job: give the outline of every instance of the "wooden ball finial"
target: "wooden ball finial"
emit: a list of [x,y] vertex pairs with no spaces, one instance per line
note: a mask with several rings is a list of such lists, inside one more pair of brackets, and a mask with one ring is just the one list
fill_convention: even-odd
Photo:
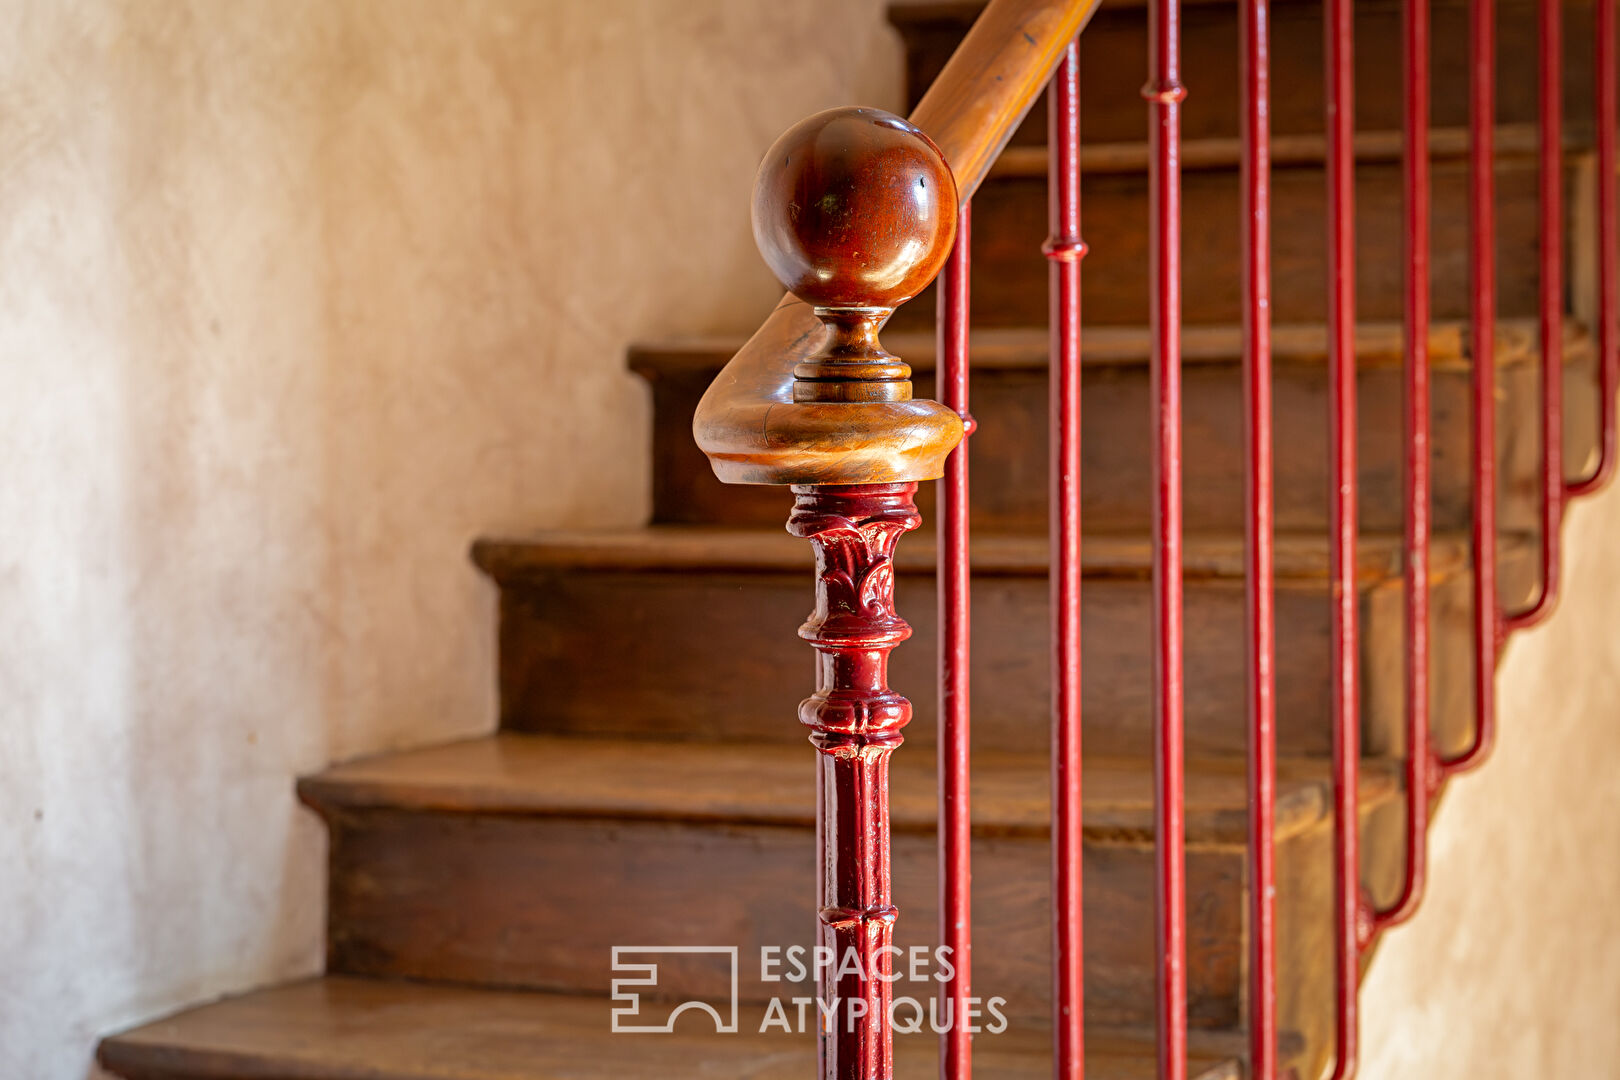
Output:
[[813,306],[830,333],[820,349],[796,368],[795,400],[806,401],[907,400],[911,396],[908,367],[881,349],[876,334],[896,306],[915,296],[933,280],[950,254],[958,218],[958,198],[953,175],[937,146],[912,123],[881,110],[851,107],[827,110],[799,122],[777,140],[762,163],[756,179],[752,216],[755,239],[768,265],[786,288]]

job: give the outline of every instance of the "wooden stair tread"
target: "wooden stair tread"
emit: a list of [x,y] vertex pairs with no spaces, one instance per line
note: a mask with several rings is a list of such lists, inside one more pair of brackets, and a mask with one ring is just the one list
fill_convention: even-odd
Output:
[[[1081,174],[1146,173],[1151,151],[1146,142],[1082,144]],[[1184,140],[1183,169],[1237,169],[1241,162],[1242,144],[1239,138],[1208,137]],[[1319,133],[1273,135],[1271,142],[1271,160],[1274,168],[1321,166],[1326,160],[1326,139]],[[991,168],[990,179],[1023,178],[1046,180],[1048,173],[1048,151],[1045,145],[1007,147]],[[1403,155],[1402,131],[1357,131],[1352,154],[1360,164],[1399,164]],[[1497,160],[1535,156],[1539,148],[1537,128],[1530,124],[1501,124],[1495,130]],[[1443,127],[1430,129],[1430,160],[1453,160],[1465,158],[1469,150],[1469,130],[1464,127]],[[1567,149],[1578,150],[1581,146],[1571,138]]]
[[[300,798],[325,813],[376,808],[462,813],[534,815],[809,827],[814,821],[813,757],[807,746],[795,744],[716,743],[582,738],[504,732],[448,744],[377,756],[339,765],[299,782]],[[976,831],[997,834],[1046,834],[1049,826],[1049,764],[1045,755],[980,751],[973,760],[973,808]],[[1151,763],[1147,759],[1087,758],[1083,786],[1086,832],[1093,841],[1149,842],[1153,835]],[[1247,789],[1242,760],[1192,759],[1187,764],[1187,833],[1193,843],[1243,845],[1247,827]],[[902,748],[891,760],[891,815],[895,831],[932,832],[936,818],[934,754]],[[1292,836],[1323,819],[1328,809],[1325,762],[1286,758],[1279,763],[1276,815],[1278,837]],[[1363,771],[1362,802],[1368,809],[1397,792],[1393,771],[1371,761]]]
[[[717,372],[742,347],[742,340],[728,337],[690,337],[631,345],[628,360],[631,369],[651,378],[667,372]],[[971,358],[976,370],[1047,370],[1050,340],[1045,326],[977,329],[971,335]],[[1082,331],[1082,363],[1098,367],[1146,364],[1149,354],[1149,330],[1142,326],[1087,326]],[[1183,363],[1236,364],[1241,358],[1242,330],[1237,325],[1199,324],[1183,328]],[[1321,363],[1327,355],[1327,329],[1320,323],[1277,324],[1273,329],[1273,359],[1280,366]],[[1366,321],[1357,324],[1356,341],[1358,368],[1399,367],[1403,356],[1402,327],[1398,322]],[[1500,368],[1538,359],[1538,328],[1535,319],[1499,319],[1494,357]],[[1432,324],[1429,345],[1432,370],[1467,370],[1469,363],[1466,326],[1459,321],[1440,321]],[[935,340],[933,334],[897,331],[883,334],[884,345],[919,372],[932,372],[935,365]],[[1572,363],[1590,341],[1590,334],[1572,321],[1566,321],[1565,364]]]
[[[888,0],[887,17],[892,24],[899,28],[909,24],[921,24],[939,22],[960,23],[964,32],[985,8],[987,0]],[[1099,8],[1103,10],[1118,9],[1145,9],[1147,0],[1100,0]],[[1212,6],[1224,0],[1184,0],[1186,6]],[[1466,0],[1436,0],[1435,6],[1461,6]],[[1511,6],[1515,0],[1509,1],[1498,6]],[[1516,0],[1521,7],[1527,0]],[[1296,0],[1285,0],[1290,5]]]
[[[745,1013],[739,1034],[612,1034],[610,998],[505,991],[330,976],[285,985],[200,1007],[103,1040],[97,1054],[104,1067],[131,1080],[626,1080],[633,1077],[724,1077],[728,1080],[799,1080],[814,1073],[814,1049],[810,1038],[774,1032],[761,1035]],[[1036,1080],[1050,1075],[1046,1032],[1011,1029],[975,1039],[975,1062],[985,1074],[1016,1080]],[[1102,1032],[1088,1040],[1088,1073],[1099,1080],[1149,1080],[1154,1074],[1153,1043],[1123,1034]],[[934,1037],[924,1034],[897,1039],[897,1075],[910,1080],[935,1076]],[[1194,1080],[1241,1080],[1241,1065],[1221,1047],[1199,1047],[1195,1036]]]
[[[626,531],[550,531],[523,538],[477,540],[472,550],[475,563],[500,583],[518,582],[531,574],[560,571],[678,572],[683,571],[806,572],[811,565],[809,544],[778,530],[695,525],[654,525]],[[1045,576],[1050,558],[1045,535],[979,533],[972,537],[971,558],[975,575]],[[1084,573],[1091,578],[1146,578],[1151,570],[1151,547],[1147,537],[1102,534],[1085,536],[1081,550]],[[1243,539],[1241,535],[1187,535],[1184,540],[1184,574],[1187,579],[1243,577]],[[1325,581],[1328,567],[1328,538],[1314,534],[1278,534],[1275,538],[1275,572],[1279,580]],[[1400,535],[1363,534],[1357,551],[1363,587],[1399,575],[1403,548]],[[1432,537],[1429,575],[1435,584],[1467,568],[1470,552],[1466,535],[1444,534]],[[936,543],[931,535],[924,531],[901,542],[894,562],[901,571],[930,571],[936,564]],[[1521,541],[1506,535],[1500,545],[1505,553]]]

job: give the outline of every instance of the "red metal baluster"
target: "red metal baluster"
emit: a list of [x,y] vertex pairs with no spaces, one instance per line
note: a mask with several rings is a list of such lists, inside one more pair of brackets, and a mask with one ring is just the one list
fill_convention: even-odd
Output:
[[1476,723],[1473,745],[1458,756],[1440,761],[1441,770],[1448,775],[1474,767],[1485,759],[1494,741],[1495,721],[1494,683],[1501,623],[1496,587],[1495,371],[1494,348],[1496,290],[1494,189],[1495,35],[1493,0],[1471,0],[1469,41],[1470,73],[1470,335],[1473,354],[1472,529],[1475,670],[1474,677]]
[[[966,437],[947,459],[941,486],[938,579],[941,681],[938,737],[940,944],[947,949],[953,975],[941,988],[949,1011],[946,1029],[940,1035],[940,1075],[943,1080],[966,1080],[972,1075],[971,1036],[966,1018],[971,982],[970,656],[971,605],[970,590],[968,443]],[[938,280],[937,345],[937,386],[940,401],[963,417],[968,435],[974,427],[969,411],[970,207],[962,203],[953,252]]]
[[[799,720],[812,729],[811,742],[818,751],[818,855],[819,945],[833,949],[834,966],[823,975],[820,988],[831,1030],[823,1030],[819,1041],[820,1075],[828,1080],[890,1080],[894,1074],[890,1022],[892,933],[897,914],[891,897],[888,783],[889,756],[902,740],[901,730],[911,717],[911,703],[887,686],[888,654],[912,632],[894,609],[893,553],[900,536],[921,524],[913,500],[916,483],[848,486],[795,486],[796,501],[787,531],[814,544],[817,568],[816,609],[799,633],[817,649],[817,692],[799,705]],[[858,959],[858,971],[843,963],[851,954]]]
[[1617,263],[1620,259],[1620,230],[1617,226],[1616,201],[1616,132],[1620,122],[1620,105],[1616,101],[1615,0],[1596,0],[1594,17],[1596,94],[1595,101],[1597,192],[1599,324],[1597,332],[1600,397],[1600,456],[1591,475],[1565,486],[1570,497],[1586,494],[1601,487],[1614,472],[1617,450],[1616,396],[1620,393],[1620,339],[1617,334],[1617,312],[1620,308],[1620,292],[1617,288]]
[[1405,279],[1404,422],[1405,431],[1404,506],[1404,604],[1406,647],[1405,671],[1406,765],[1406,852],[1401,888],[1393,903],[1373,913],[1373,929],[1377,932],[1404,922],[1416,911],[1422,896],[1426,874],[1427,828],[1433,771],[1429,737],[1429,664],[1428,583],[1431,489],[1429,354],[1430,292],[1429,70],[1429,0],[1403,0],[1403,75],[1406,110],[1403,147]]
[[1242,144],[1244,319],[1243,373],[1245,424],[1246,629],[1247,635],[1249,737],[1248,773],[1249,801],[1250,982],[1249,986],[1250,1076],[1254,1080],[1275,1080],[1277,1069],[1277,1016],[1274,839],[1275,762],[1273,508],[1270,279],[1269,0],[1247,0],[1242,6],[1240,29],[1243,66]]
[[1539,329],[1542,379],[1541,439],[1542,443],[1541,582],[1535,601],[1523,610],[1506,615],[1503,632],[1528,628],[1541,622],[1557,606],[1560,538],[1564,493],[1562,454],[1562,346],[1563,274],[1561,34],[1562,5],[1559,0],[1539,0],[1539,69],[1540,301]]
[[1325,0],[1329,303],[1329,430],[1332,490],[1330,498],[1330,576],[1333,602],[1331,679],[1332,695],[1335,888],[1336,1025],[1337,1053],[1334,1080],[1354,1076],[1357,1065],[1357,1000],[1362,912],[1358,858],[1359,688],[1357,557],[1357,491],[1355,310],[1353,0]]
[[1053,889],[1054,1077],[1058,1080],[1079,1080],[1084,1075],[1081,752],[1081,261],[1086,249],[1080,233],[1079,56],[1078,43],[1071,43],[1050,87],[1048,114],[1050,236],[1042,247],[1050,266],[1050,467],[1051,611],[1053,623],[1052,773],[1053,815],[1052,870]]
[[1160,1080],[1185,1080],[1187,1065],[1186,931],[1184,797],[1181,416],[1181,242],[1180,105],[1187,93],[1180,79],[1180,0],[1152,0],[1149,6],[1149,81],[1143,93],[1150,105],[1150,260],[1151,342],[1150,375],[1153,416],[1153,475],[1152,548],[1154,715],[1155,719],[1156,953],[1158,1051]]

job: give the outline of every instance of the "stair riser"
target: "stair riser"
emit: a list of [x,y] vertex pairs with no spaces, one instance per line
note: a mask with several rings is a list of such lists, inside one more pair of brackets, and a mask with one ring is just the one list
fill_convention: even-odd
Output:
[[[1048,232],[1045,179],[1008,179],[988,182],[973,201],[973,319],[979,327],[1043,325],[1048,309],[1048,264],[1039,249]],[[1089,249],[1083,265],[1084,317],[1089,325],[1145,325],[1150,319],[1148,189],[1145,175],[1092,175],[1082,183],[1083,231]],[[1241,186],[1236,170],[1188,170],[1184,175],[1182,315],[1188,323],[1235,324],[1241,320],[1242,276],[1236,272],[1241,244]],[[1326,319],[1326,185],[1321,168],[1278,168],[1272,175],[1272,317],[1279,323],[1320,323]],[[1357,319],[1400,320],[1404,306],[1401,165],[1383,162],[1360,165],[1357,171]],[[1521,156],[1497,162],[1499,313],[1506,318],[1536,313],[1537,169],[1533,159]],[[1466,319],[1469,307],[1467,167],[1462,161],[1444,161],[1432,166],[1432,297],[1435,318]],[[917,330],[933,321],[932,293],[899,309],[892,325]]]
[[[1138,90],[1147,81],[1145,15],[1141,6],[1099,10],[1081,37],[1081,129],[1087,143],[1140,142],[1146,138],[1146,109]],[[1189,4],[1182,7],[1183,70],[1189,93],[1181,112],[1184,138],[1237,138],[1240,78],[1236,8],[1226,4]],[[1320,5],[1283,3],[1271,8],[1272,128],[1279,135],[1321,132],[1323,124],[1323,36]],[[1358,49],[1355,107],[1360,130],[1400,130],[1403,113],[1398,65],[1400,5],[1375,1],[1356,4],[1355,21]],[[1500,124],[1536,121],[1535,11],[1528,2],[1498,4],[1499,73],[1497,119]],[[1431,37],[1432,123],[1437,127],[1467,125],[1467,10],[1463,3],[1447,2],[1433,4]],[[901,7],[893,15],[907,46],[907,98],[913,106],[932,82],[965,33],[973,16],[908,18]],[[1591,60],[1591,4],[1566,4],[1564,80],[1571,124],[1585,124],[1590,114]],[[1046,126],[1043,98],[1014,138],[1015,143],[1044,143]]]
[[[984,367],[973,375],[972,410],[980,426],[971,443],[973,527],[993,531],[1044,531],[1047,517],[1047,373]],[[1083,377],[1084,509],[1086,527],[1099,532],[1147,531],[1150,524],[1151,463],[1148,372],[1139,366],[1089,368]],[[781,526],[792,498],[783,488],[721,484],[691,437],[691,414],[715,372],[689,369],[660,371],[650,380],[654,395],[654,520],[663,523]],[[1241,533],[1243,504],[1243,431],[1241,385],[1231,364],[1188,364],[1184,369],[1184,489],[1187,530]],[[1326,379],[1322,365],[1279,365],[1274,378],[1275,505],[1278,529],[1322,532],[1327,521]],[[1392,534],[1402,529],[1402,373],[1386,363],[1363,371],[1358,381],[1362,528]],[[1505,530],[1534,531],[1537,520],[1539,441],[1536,369],[1517,363],[1498,372],[1502,400],[1498,410],[1499,521]],[[1462,370],[1439,370],[1431,379],[1432,519],[1436,530],[1466,530],[1470,517],[1470,375]],[[1568,445],[1575,451],[1589,445],[1589,409],[1572,409]],[[919,494],[926,521],[934,521],[933,484],[924,484]],[[933,397],[932,375],[918,375],[916,394]]]
[[[503,727],[513,730],[610,736],[650,735],[695,738],[796,741],[806,737],[795,718],[797,704],[813,687],[812,652],[794,633],[811,607],[809,552],[802,574],[587,572],[544,574],[504,590],[500,636]],[[980,578],[974,587],[973,697],[977,746],[1040,751],[1048,740],[1048,587],[1045,578]],[[1144,580],[1090,579],[1085,584],[1083,616],[1087,671],[1084,700],[1088,752],[1125,756],[1150,754],[1149,584]],[[1238,582],[1188,580],[1186,606],[1187,739],[1193,754],[1244,753],[1243,592]],[[1329,607],[1322,584],[1283,583],[1277,591],[1279,748],[1286,754],[1328,755]],[[1363,740],[1372,754],[1397,750],[1401,667],[1373,662],[1401,652],[1401,601],[1399,583],[1388,582],[1365,593],[1361,604],[1368,709]],[[916,718],[906,732],[909,743],[931,744],[935,717],[935,592],[930,574],[901,573],[898,605],[916,633],[893,654],[892,685],[915,700]],[[1460,577],[1436,586],[1436,702],[1450,708],[1469,697],[1467,649],[1467,581]]]
[[[759,979],[760,946],[813,945],[813,831],[807,828],[614,822],[379,811],[341,813],[332,827],[329,967],[333,972],[606,993],[612,980],[611,949],[618,946],[738,945],[744,1000],[811,995],[806,984],[766,983]],[[975,995],[1005,997],[1010,1018],[1043,1022],[1049,1010],[1049,846],[1043,837],[998,837],[975,842]],[[1152,1025],[1152,847],[1105,844],[1086,848],[1086,940],[1088,1020],[1104,1024]],[[1233,1027],[1240,1017],[1243,881],[1241,848],[1193,849],[1188,856],[1190,1013],[1198,1027]],[[897,947],[932,946],[935,940],[935,841],[932,835],[899,834],[893,844]],[[658,997],[726,998],[730,970],[715,957],[671,957],[661,963]],[[806,747],[805,784],[813,784],[813,751]],[[929,987],[911,984],[899,993],[921,998]]]

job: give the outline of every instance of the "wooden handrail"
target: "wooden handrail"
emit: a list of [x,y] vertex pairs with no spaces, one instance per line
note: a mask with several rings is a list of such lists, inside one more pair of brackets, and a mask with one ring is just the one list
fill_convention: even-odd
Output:
[[[963,423],[956,413],[935,401],[793,401],[794,368],[819,346],[825,334],[810,305],[789,293],[711,384],[694,414],[693,435],[722,482],[758,484],[887,484],[934,479],[942,475],[944,458],[962,438]],[[935,142],[952,168],[961,200],[972,195],[1052,74],[1068,46],[1102,0],[992,0],[911,116],[911,121]]]

